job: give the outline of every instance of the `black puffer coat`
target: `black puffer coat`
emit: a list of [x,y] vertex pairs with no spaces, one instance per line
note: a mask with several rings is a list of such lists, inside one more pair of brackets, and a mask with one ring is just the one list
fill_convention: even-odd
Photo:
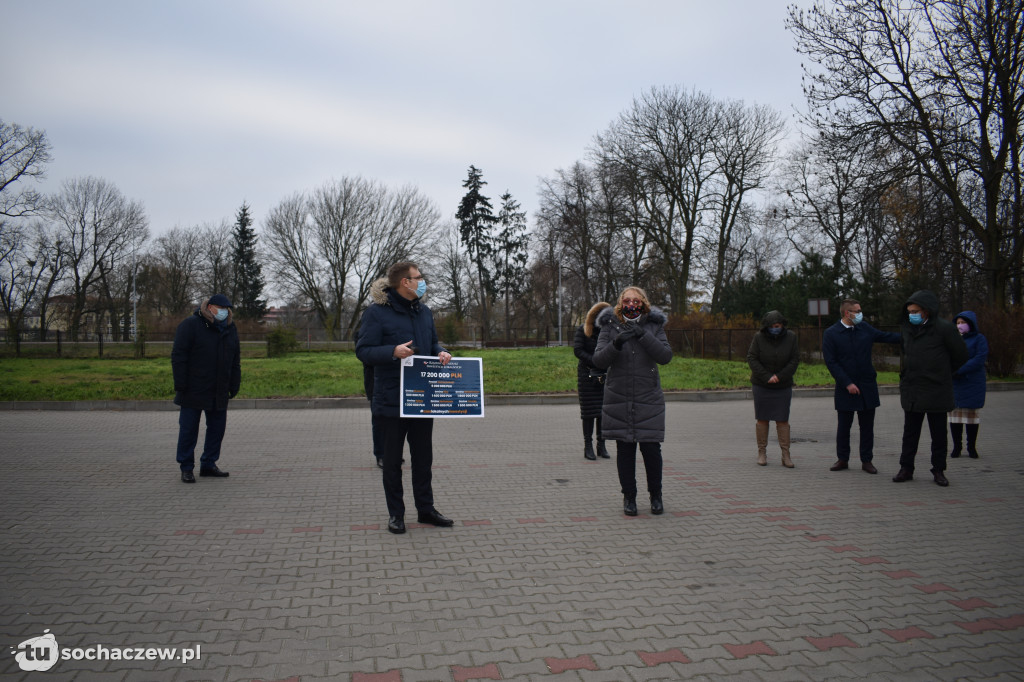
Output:
[[[664,329],[667,318],[659,309],[653,308],[636,322],[626,323],[615,315],[614,308],[606,308],[597,316],[601,329],[593,358],[595,366],[607,369],[602,415],[602,436],[606,439],[627,442],[663,442],[665,435],[665,403],[657,364],[667,365],[673,357]],[[613,341],[618,334],[636,323],[645,331],[644,337],[627,339],[620,351],[614,347]]]
[[[751,381],[754,385],[771,389],[782,389],[792,387],[794,383],[794,377],[799,364],[799,345],[795,333],[785,327],[787,321],[779,311],[771,311],[763,318],[761,330],[755,334],[747,353],[747,361],[751,371]],[[774,335],[767,330],[775,323],[784,324],[782,333]],[[778,383],[768,383],[773,375],[777,376]]]
[[[954,409],[953,373],[966,363],[969,357],[967,347],[955,325],[951,322],[939,317],[939,301],[933,292],[923,290],[913,293],[907,301],[901,314],[903,350],[900,384],[901,405],[904,410],[910,412],[948,412]],[[910,324],[907,309],[909,304],[915,304],[927,311],[928,318],[925,323],[918,325]]]
[[581,418],[597,418],[601,416],[604,392],[603,375],[600,382],[597,377],[591,377],[591,369],[596,373],[604,374],[603,370],[598,369],[593,363],[593,354],[596,348],[600,329],[595,319],[593,336],[587,336],[583,324],[576,329],[574,340],[574,354],[579,359],[577,369],[577,384]]
[[201,307],[177,326],[171,354],[171,360],[175,394],[174,403],[185,408],[227,410],[228,400],[238,392],[240,385],[240,346],[238,334],[230,312],[226,321],[222,325],[216,322],[207,307],[207,302],[202,302]]
[[419,299],[407,300],[386,286],[386,280],[378,280],[371,288],[372,303],[363,314],[356,346],[356,355],[360,361],[374,368],[374,383],[371,404],[373,416],[399,417],[400,361],[393,357],[394,347],[412,340],[416,355],[436,356],[446,349],[439,344],[431,310]]

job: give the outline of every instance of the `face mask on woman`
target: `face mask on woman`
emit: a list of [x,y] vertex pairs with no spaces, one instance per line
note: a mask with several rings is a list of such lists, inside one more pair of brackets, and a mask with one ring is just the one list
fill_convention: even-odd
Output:
[[964,322],[962,322],[957,324],[957,328],[962,335],[968,333],[970,330],[970,325]]

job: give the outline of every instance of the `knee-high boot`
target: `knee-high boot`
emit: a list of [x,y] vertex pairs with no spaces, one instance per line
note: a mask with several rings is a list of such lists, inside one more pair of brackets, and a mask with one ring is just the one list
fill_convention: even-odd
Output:
[[976,447],[979,428],[980,424],[966,424],[967,446],[967,450],[969,458],[979,458],[979,457]]
[[794,464],[790,457],[790,424],[787,422],[776,422],[776,429],[782,457],[782,463],[785,468],[794,468]]
[[758,451],[757,460],[758,465],[763,466],[767,466],[767,443],[769,432],[769,422],[756,421],[756,438]]
[[952,458],[957,458],[961,456],[962,446],[963,425],[962,423],[949,423],[952,446],[952,450],[949,456]]

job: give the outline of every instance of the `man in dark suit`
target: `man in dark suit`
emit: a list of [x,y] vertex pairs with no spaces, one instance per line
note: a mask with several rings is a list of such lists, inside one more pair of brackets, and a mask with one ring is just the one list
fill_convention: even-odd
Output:
[[876,375],[872,362],[872,345],[877,342],[896,344],[901,343],[901,335],[895,332],[887,333],[876,329],[864,321],[860,302],[847,298],[840,305],[841,319],[826,330],[823,339],[823,355],[827,367],[836,381],[834,399],[838,420],[836,439],[837,460],[830,471],[848,470],[851,452],[850,437],[855,412],[858,419],[860,434],[859,452],[863,471],[876,475],[877,469],[873,464],[873,429],[875,410],[880,404]]

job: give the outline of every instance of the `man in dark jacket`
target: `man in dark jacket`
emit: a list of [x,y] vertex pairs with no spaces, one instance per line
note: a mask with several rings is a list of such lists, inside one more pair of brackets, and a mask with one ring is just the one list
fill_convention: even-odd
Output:
[[950,322],[940,318],[938,298],[931,291],[923,290],[914,293],[905,304],[902,316],[903,363],[900,382],[901,403],[905,416],[899,472],[892,481],[901,482],[912,480],[914,467],[923,421],[927,417],[931,438],[931,470],[936,484],[947,487],[949,483],[945,476],[947,439],[946,424],[947,413],[954,409],[953,374],[968,360],[968,351],[956,327]]
[[203,452],[200,459],[200,476],[227,477],[229,473],[219,469],[217,464],[225,431],[228,401],[238,393],[240,385],[240,345],[236,327],[232,320],[232,304],[224,294],[215,294],[177,327],[171,355],[171,360],[175,394],[174,403],[180,406],[177,458],[181,471],[181,481],[194,484],[194,451],[198,437],[200,417],[204,412],[206,417],[206,432]]
[[384,433],[383,483],[389,516],[388,531],[398,534],[405,532],[402,475],[402,454],[404,442],[408,437],[414,499],[418,514],[418,522],[445,527],[452,526],[454,522],[434,509],[432,486],[432,418],[400,418],[400,382],[401,360],[414,355],[436,355],[444,366],[450,361],[451,355],[439,344],[431,310],[420,301],[426,291],[425,279],[414,262],[404,261],[391,266],[388,272],[388,286],[383,289],[363,314],[356,349],[358,360],[375,368],[372,404],[373,415],[379,419]]
[[900,334],[883,332],[864,322],[860,302],[848,298],[840,304],[841,319],[825,331],[823,338],[823,354],[826,365],[836,381],[834,399],[838,420],[836,440],[837,462],[831,467],[831,471],[848,470],[851,451],[850,436],[855,412],[858,419],[860,434],[859,452],[863,470],[870,474],[877,474],[877,469],[873,464],[873,428],[875,409],[880,403],[875,370],[872,363],[872,347],[875,342],[898,344],[902,341]]

